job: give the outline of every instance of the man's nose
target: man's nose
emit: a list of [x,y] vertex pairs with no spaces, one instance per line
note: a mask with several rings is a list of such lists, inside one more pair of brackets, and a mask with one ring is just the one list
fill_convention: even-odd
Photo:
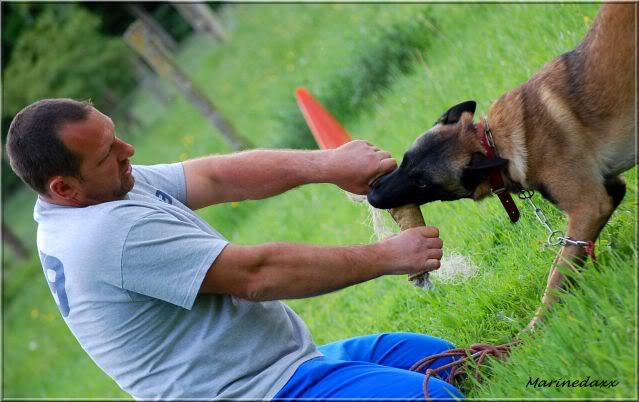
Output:
[[128,152],[128,157],[134,156],[135,150],[134,146],[128,143],[126,143],[127,148]]
[[135,151],[135,148],[130,144],[124,141],[120,141],[120,151],[119,155],[121,160],[127,159],[134,155]]

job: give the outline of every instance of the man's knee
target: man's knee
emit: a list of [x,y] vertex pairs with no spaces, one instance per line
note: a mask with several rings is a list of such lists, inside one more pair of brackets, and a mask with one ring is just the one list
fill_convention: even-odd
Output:
[[464,398],[463,394],[454,386],[444,381],[437,378],[431,378],[428,385],[429,397],[434,400],[463,400]]

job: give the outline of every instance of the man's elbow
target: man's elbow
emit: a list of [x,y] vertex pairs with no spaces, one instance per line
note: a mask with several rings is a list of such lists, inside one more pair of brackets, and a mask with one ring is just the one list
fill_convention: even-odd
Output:
[[230,245],[225,248],[209,270],[205,277],[202,290],[208,293],[225,294],[251,301],[266,301],[278,299],[277,284],[278,278],[270,267],[269,258],[273,251],[269,245],[247,246]]
[[247,300],[257,302],[271,301],[277,299],[275,289],[275,287],[271,285],[263,273],[259,272],[255,272],[250,275],[249,279],[245,285],[243,291],[243,296],[240,297]]

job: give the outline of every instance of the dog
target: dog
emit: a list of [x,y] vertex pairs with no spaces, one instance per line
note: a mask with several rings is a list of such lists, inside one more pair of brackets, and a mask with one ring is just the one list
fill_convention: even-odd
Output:
[[561,265],[580,268],[602,229],[625,195],[626,185],[620,174],[636,164],[636,36],[637,4],[604,3],[601,7],[582,43],[572,50],[551,61],[522,85],[506,93],[492,104],[487,115],[474,124],[475,101],[467,101],[454,106],[441,115],[433,127],[420,136],[405,154],[399,168],[375,181],[367,197],[370,204],[376,208],[387,209],[407,204],[422,204],[438,200],[449,201],[467,198],[478,200],[497,192],[512,220],[517,221],[518,213],[509,194],[534,189],[566,213],[568,222],[566,234],[571,242],[563,245],[551,269],[541,306],[524,331],[533,330],[557,297],[555,290],[565,284],[565,275],[557,268]]

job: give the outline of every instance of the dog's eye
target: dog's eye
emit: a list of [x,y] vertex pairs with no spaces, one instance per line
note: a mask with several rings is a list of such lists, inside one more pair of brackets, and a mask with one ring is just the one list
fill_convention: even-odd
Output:
[[430,183],[420,174],[416,174],[412,176],[412,182],[419,188],[426,188],[430,186]]

